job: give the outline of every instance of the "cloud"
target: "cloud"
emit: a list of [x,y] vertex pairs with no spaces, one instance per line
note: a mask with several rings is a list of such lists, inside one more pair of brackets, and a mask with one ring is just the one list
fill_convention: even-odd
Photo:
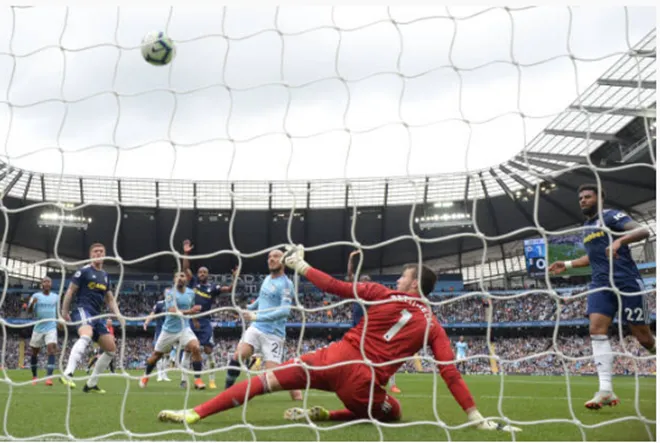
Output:
[[[619,56],[605,57],[626,50],[655,27],[655,12],[650,8],[573,7],[503,8],[349,7],[310,7],[269,8],[54,8],[4,9],[0,11],[0,50],[11,55],[0,55],[0,90],[10,98],[0,109],[0,139],[10,136],[3,152],[15,166],[45,172],[161,178],[207,179],[264,180],[290,178],[302,179],[433,174],[488,167],[514,156],[584,89],[596,80]],[[164,29],[177,41],[177,58],[168,67],[154,67],[142,61],[138,47],[144,33]],[[568,48],[579,60],[568,59]]]

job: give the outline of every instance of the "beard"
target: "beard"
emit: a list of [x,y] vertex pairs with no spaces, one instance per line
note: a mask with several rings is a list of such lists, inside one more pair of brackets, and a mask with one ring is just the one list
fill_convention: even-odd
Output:
[[597,205],[592,205],[594,206],[587,207],[582,209],[583,216],[584,215],[588,217],[591,217],[595,215],[597,211]]

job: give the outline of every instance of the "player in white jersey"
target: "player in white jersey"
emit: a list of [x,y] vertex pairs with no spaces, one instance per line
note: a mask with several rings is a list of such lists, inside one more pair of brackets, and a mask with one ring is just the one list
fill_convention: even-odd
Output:
[[177,272],[174,277],[175,287],[165,292],[165,310],[169,313],[166,317],[155,345],[153,354],[148,358],[145,373],[139,382],[140,388],[146,388],[149,379],[149,375],[156,367],[157,363],[165,353],[169,352],[174,344],[192,354],[192,365],[195,372],[195,389],[204,389],[205,386],[201,379],[200,373],[202,369],[202,356],[199,342],[190,326],[189,318],[174,314],[178,313],[187,316],[200,312],[200,307],[194,304],[195,295],[192,289],[187,287],[187,279],[184,272]]
[[[38,357],[41,347],[46,346],[48,355],[47,372],[48,377],[52,376],[55,366],[55,358],[57,351],[57,309],[59,302],[59,294],[52,292],[52,280],[48,277],[44,277],[41,282],[41,292],[34,293],[30,300],[26,310],[30,313],[35,311],[37,321],[40,320],[52,319],[52,321],[45,321],[35,324],[29,344],[31,348],[31,367],[33,378],[33,385],[37,384],[37,379]],[[53,385],[52,378],[48,378],[45,383],[48,387]]]
[[[284,273],[284,266],[281,262],[283,254],[282,250],[275,249],[269,252],[267,263],[270,275],[262,282],[258,299],[247,307],[247,311],[242,314],[244,320],[252,323],[246,331],[238,345],[233,358],[230,362],[225,385],[226,390],[233,385],[240,374],[240,361],[247,363],[254,354],[258,353],[262,355],[265,369],[271,369],[282,363],[285,344],[285,325],[290,313],[290,309],[294,287],[293,283]],[[292,400],[302,400],[302,394],[300,390],[291,391]]]
[[457,368],[461,371],[459,372],[464,372],[464,361],[467,357],[468,344],[464,341],[464,337],[460,336],[458,341],[455,345],[456,350]]

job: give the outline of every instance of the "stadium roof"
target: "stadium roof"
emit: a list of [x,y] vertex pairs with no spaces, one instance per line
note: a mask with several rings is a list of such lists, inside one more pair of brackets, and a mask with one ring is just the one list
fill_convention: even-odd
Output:
[[[588,164],[588,157],[607,144],[619,149],[618,161],[623,162],[642,150],[648,150],[649,138],[642,135],[655,130],[656,105],[655,34],[654,30],[618,61],[531,141],[524,151],[509,161],[490,168],[471,172],[401,178],[299,181],[295,182],[245,182],[122,179],[45,174],[33,172],[0,163],[0,187],[3,195],[31,201],[58,201],[77,204],[84,203],[149,207],[212,209],[286,209],[294,205],[298,208],[398,205],[404,204],[470,200],[506,194],[514,199],[549,177],[567,168]],[[639,122],[631,135],[625,132],[635,121]]]

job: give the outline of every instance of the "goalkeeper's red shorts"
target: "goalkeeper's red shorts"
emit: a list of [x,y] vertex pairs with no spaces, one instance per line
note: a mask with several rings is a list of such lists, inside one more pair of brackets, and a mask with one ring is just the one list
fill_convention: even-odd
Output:
[[335,392],[347,409],[354,413],[357,418],[369,418],[368,408],[370,395],[373,390],[372,417],[378,420],[386,421],[399,419],[401,415],[400,403],[375,382],[372,387],[372,369],[364,363],[346,364],[318,370],[310,368],[306,371],[299,363],[301,360],[308,365],[314,367],[322,367],[353,360],[363,360],[362,354],[352,346],[342,340],[331,344],[312,353],[305,354],[299,358],[288,360],[277,368],[274,373],[281,386],[285,390],[305,389],[309,379],[309,388],[314,389]]

